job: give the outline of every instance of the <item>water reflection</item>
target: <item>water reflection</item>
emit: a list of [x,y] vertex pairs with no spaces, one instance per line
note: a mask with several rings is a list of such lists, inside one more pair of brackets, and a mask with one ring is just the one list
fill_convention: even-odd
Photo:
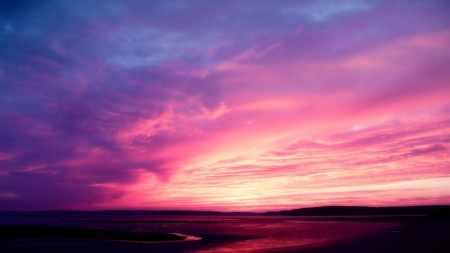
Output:
[[[223,217],[211,216],[107,216],[64,214],[35,217],[21,217],[13,215],[8,216],[4,214],[0,216],[0,223],[7,223],[16,225],[25,224],[91,228],[98,229],[169,233],[178,233],[202,238],[202,241],[196,241],[176,243],[184,246],[163,245],[153,246],[144,246],[149,250],[156,247],[163,252],[187,252],[196,253],[219,252],[271,252],[282,251],[286,249],[296,249],[322,246],[354,239],[385,230],[391,230],[401,224],[396,222],[339,222],[301,221],[293,217],[242,216],[227,216]],[[156,220],[211,221],[206,223],[120,223],[88,222],[60,222],[68,219],[101,219]]]

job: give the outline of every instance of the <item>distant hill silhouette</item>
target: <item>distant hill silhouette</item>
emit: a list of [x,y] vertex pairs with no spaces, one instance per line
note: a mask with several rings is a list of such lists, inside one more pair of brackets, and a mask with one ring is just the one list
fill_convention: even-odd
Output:
[[437,205],[435,206],[414,206],[392,207],[376,207],[354,206],[329,206],[306,208],[294,209],[294,210],[266,212],[265,215],[277,215],[300,216],[344,216],[367,215],[418,215],[441,216],[450,216],[450,205]]
[[391,207],[378,207],[356,206],[328,206],[305,208],[281,211],[274,211],[262,213],[242,212],[226,212],[208,211],[176,210],[114,210],[92,211],[80,211],[58,210],[38,212],[22,213],[22,215],[39,216],[44,215],[67,214],[82,214],[105,215],[156,215],[203,216],[234,216],[261,215],[312,216],[353,216],[376,215],[417,215],[440,216],[450,216],[450,205],[435,205],[433,206],[413,206]]

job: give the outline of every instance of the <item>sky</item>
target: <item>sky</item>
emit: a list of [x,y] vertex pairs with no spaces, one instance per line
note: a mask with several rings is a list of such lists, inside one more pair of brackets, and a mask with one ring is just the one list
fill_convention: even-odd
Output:
[[139,209],[168,210],[262,211],[329,205],[396,206],[450,204],[450,11],[450,1],[385,0],[249,1],[180,1],[92,1],[88,0],[44,1],[0,0],[0,211]]

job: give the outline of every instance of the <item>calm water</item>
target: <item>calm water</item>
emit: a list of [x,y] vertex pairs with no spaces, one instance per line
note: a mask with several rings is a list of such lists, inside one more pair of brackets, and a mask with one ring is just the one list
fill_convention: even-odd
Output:
[[[275,252],[290,249],[297,249],[317,247],[353,240],[379,232],[395,231],[400,224],[396,222],[339,222],[299,221],[294,217],[242,216],[187,216],[105,215],[66,214],[25,216],[15,213],[0,213],[0,224],[23,225],[38,225],[93,228],[99,229],[175,233],[190,235],[203,238],[199,241],[170,243],[161,243],[145,246],[147,250],[158,249],[154,252]],[[145,220],[169,220],[212,221],[218,223],[189,223],[167,224],[111,223],[72,223],[60,222],[64,219],[122,219]],[[32,242],[38,247],[40,243],[50,243],[46,242]],[[11,244],[7,247],[21,246]]]

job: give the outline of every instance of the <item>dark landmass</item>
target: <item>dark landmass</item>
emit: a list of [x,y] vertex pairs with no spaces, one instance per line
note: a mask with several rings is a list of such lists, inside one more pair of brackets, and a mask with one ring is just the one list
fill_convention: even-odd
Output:
[[[421,216],[445,218],[450,216],[450,205],[438,205],[436,206],[415,206],[393,207],[375,207],[353,206],[329,206],[297,209],[284,211],[265,212],[264,215],[308,216],[386,216],[392,216],[396,215],[400,216]],[[416,217],[415,219],[426,219],[424,218]]]
[[0,243],[0,253],[47,253],[51,252],[76,253],[80,252],[85,253],[142,253],[146,252],[151,253],[183,253],[203,251],[212,252],[211,250],[232,243],[247,240],[257,239],[258,237],[253,236],[231,235],[202,235],[202,240],[194,240],[181,243],[132,243],[120,241],[96,240],[66,240],[62,239],[54,240],[26,240],[18,242],[10,242]]
[[184,211],[176,210],[114,210],[92,211],[80,211],[58,210],[35,212],[18,212],[19,215],[24,216],[35,217],[61,214],[102,215],[162,215],[185,216],[247,216],[262,215],[293,216],[356,216],[405,215],[424,216],[422,215],[433,216],[450,216],[450,205],[436,205],[432,206],[412,206],[390,207],[378,207],[356,206],[329,206],[295,209],[291,210],[264,212],[266,213],[240,212],[228,212],[206,211],[194,211],[188,210]]
[[153,242],[176,241],[184,240],[186,236],[172,234],[168,234],[144,232],[116,231],[101,230],[95,229],[68,228],[56,227],[33,226],[0,226],[0,242],[6,242],[21,239],[80,239],[105,240],[139,242]]
[[83,222],[104,223],[159,223],[163,224],[167,223],[171,224],[176,223],[176,224],[191,223],[204,223],[208,224],[215,223],[220,223],[216,221],[202,220],[106,220],[102,219],[104,220],[61,220],[61,222]]
[[[31,217],[44,217],[48,216],[72,214],[81,215],[99,215],[103,217],[110,215],[113,216],[165,215],[170,216],[252,216],[256,215],[273,216],[306,216],[302,219],[312,221],[414,221],[437,220],[450,220],[450,205],[436,205],[434,206],[414,206],[392,207],[377,207],[355,206],[329,206],[306,208],[282,211],[275,211],[263,213],[239,212],[190,211],[165,210],[116,210],[94,211],[54,211],[32,212],[23,212],[17,213],[17,215]],[[72,219],[60,220],[63,222],[90,222],[113,223],[217,223],[216,221],[204,220],[164,220],[118,219],[116,217],[113,219]]]

